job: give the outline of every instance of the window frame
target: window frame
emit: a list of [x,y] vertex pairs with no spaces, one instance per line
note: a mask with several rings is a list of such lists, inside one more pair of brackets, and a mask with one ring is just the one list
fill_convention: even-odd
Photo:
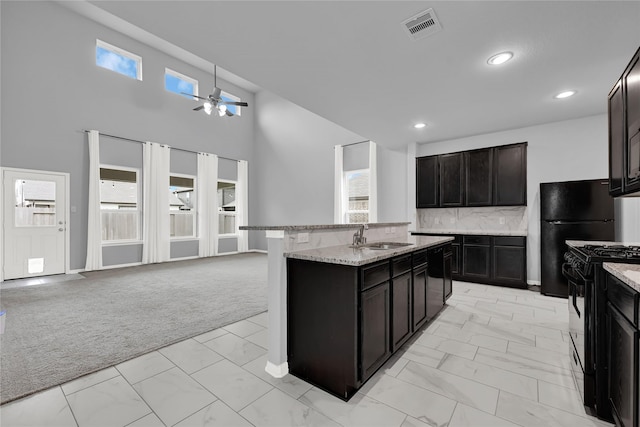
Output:
[[[193,228],[194,232],[192,236],[173,236],[169,235],[170,242],[176,241],[197,240],[199,237],[198,223],[197,200],[198,195],[197,190],[197,177],[193,175],[188,174],[174,173],[170,172],[169,177],[169,181],[172,177],[192,179],[193,181],[193,191],[194,195],[193,208],[190,212],[193,217]],[[168,209],[168,213],[170,217],[172,212],[169,204]],[[168,189],[169,191],[171,186],[170,184]],[[182,213],[178,215],[185,215]],[[170,229],[169,232],[170,235]]]
[[[236,204],[236,211],[230,212],[231,211],[226,212],[228,216],[231,212],[236,219],[234,222],[235,226],[234,233],[228,233],[222,234],[218,228],[218,239],[232,238],[236,238],[240,235],[239,231],[239,227],[237,219],[238,215],[237,206]],[[216,182],[216,198],[217,196],[217,187],[219,182],[234,184],[234,188],[235,188],[237,192],[238,180],[233,180],[218,178]],[[217,220],[219,225],[219,219],[221,214],[226,213],[220,210],[217,212],[218,216]],[[218,206],[218,209],[221,209],[222,206]]]
[[[99,169],[109,169],[120,170],[130,172],[134,172],[136,175],[136,211],[138,215],[137,226],[137,239],[107,240],[101,240],[102,246],[116,246],[120,245],[143,244],[143,210],[141,206],[142,198],[142,186],[140,181],[141,175],[141,169],[133,167],[121,166],[100,163]],[[100,194],[100,205],[102,205],[102,194]],[[101,214],[102,216],[102,208],[100,208]],[[102,225],[101,227],[101,235],[102,233]]]
[[[194,97],[199,96],[199,84],[198,80],[171,69],[165,66],[165,91],[179,95],[187,99],[198,100],[198,98]],[[192,94],[195,95],[193,98],[174,91],[167,89],[166,82],[166,78],[167,74],[171,76],[189,83],[193,84],[194,89]]]
[[[241,102],[241,98],[235,95],[229,93],[225,91],[221,91],[221,96],[220,94],[221,100],[223,96],[224,97],[228,98],[231,102]],[[240,117],[242,112],[242,107],[240,106],[232,106],[236,108],[236,113],[235,111],[234,116],[236,116]]]
[[[96,39],[96,66],[116,73],[139,81],[143,81],[142,68],[142,57],[118,47],[110,44],[99,39]],[[116,54],[135,61],[136,65],[136,77],[132,77],[128,75],[102,66],[97,63],[97,48],[101,48],[112,52]]]
[[349,222],[349,214],[359,214],[366,213],[369,219],[371,214],[370,197],[371,197],[370,192],[370,181],[368,187],[367,200],[369,203],[369,208],[366,210],[349,210],[349,196],[348,175],[350,174],[367,172],[369,175],[369,181],[370,179],[370,168],[365,168],[361,169],[357,169],[353,170],[343,171],[343,186],[344,190],[343,199],[343,220],[345,224],[361,224],[359,223],[353,223]]

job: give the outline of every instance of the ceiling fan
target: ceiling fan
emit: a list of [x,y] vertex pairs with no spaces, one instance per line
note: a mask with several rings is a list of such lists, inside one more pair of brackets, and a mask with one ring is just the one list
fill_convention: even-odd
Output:
[[182,92],[182,94],[205,101],[202,105],[195,108],[192,110],[197,111],[204,109],[206,114],[210,115],[215,108],[220,116],[231,116],[235,115],[226,107],[229,105],[247,107],[249,103],[245,102],[226,101],[221,98],[221,89],[217,87],[216,71],[217,67],[214,64],[214,88],[213,93],[208,95],[206,98],[195,95]]

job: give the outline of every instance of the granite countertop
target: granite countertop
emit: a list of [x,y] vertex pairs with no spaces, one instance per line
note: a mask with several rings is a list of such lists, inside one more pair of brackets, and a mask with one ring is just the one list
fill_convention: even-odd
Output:
[[622,281],[638,292],[640,292],[640,264],[632,264],[616,263],[604,262],[603,265],[604,269],[609,272]]
[[[254,226],[240,226],[239,230],[278,230],[293,231],[298,230],[321,229],[351,229],[360,227],[363,224],[328,224],[322,225],[292,225],[270,226],[262,226],[258,225]],[[383,227],[402,226],[410,224],[410,222],[391,222],[387,223],[371,223],[365,224],[371,227]]]
[[395,242],[411,243],[411,245],[385,250],[377,250],[364,247],[358,248],[353,248],[348,245],[333,246],[285,253],[284,256],[290,258],[345,265],[360,266],[408,253],[421,249],[430,247],[445,243],[453,240],[453,237],[424,236],[409,236],[404,238],[389,240]]
[[628,242],[606,241],[592,241],[570,240],[566,240],[566,244],[571,247],[581,247],[587,245],[594,245],[615,246],[619,245],[624,246],[639,246],[640,243],[634,242]]
[[409,232],[420,233],[455,235],[482,235],[505,236],[514,236],[527,237],[527,230],[485,230],[479,229],[471,230],[449,229],[416,229]]

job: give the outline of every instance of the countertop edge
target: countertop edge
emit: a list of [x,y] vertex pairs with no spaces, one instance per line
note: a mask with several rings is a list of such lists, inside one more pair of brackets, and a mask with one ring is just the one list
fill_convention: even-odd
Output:
[[[640,264],[630,264],[620,263],[604,262],[603,265],[604,269],[623,282],[629,286],[637,292],[640,292]],[[638,278],[636,279],[629,277],[629,273],[634,273]]]
[[447,229],[443,230],[431,229],[418,229],[416,230],[409,230],[410,233],[423,233],[431,235],[479,235],[500,236],[504,236],[527,237],[528,232],[524,231],[512,231],[490,230],[461,230]]
[[[284,257],[294,259],[321,262],[329,264],[335,264],[355,266],[362,266],[416,251],[439,245],[453,241],[454,237],[440,237],[433,241],[413,244],[409,246],[386,250],[375,250],[364,248],[359,249],[351,248],[355,251],[359,251],[363,254],[371,255],[364,259],[354,260],[350,260],[340,256],[340,254],[336,254],[335,256],[321,255],[317,253],[318,249],[288,252],[284,253]],[[329,252],[332,250],[345,250],[346,245],[340,245],[323,248],[318,248],[325,252]]]
[[[292,225],[270,226],[263,226],[259,225],[253,226],[240,226],[239,229],[242,230],[252,231],[259,230],[282,230],[286,231],[299,230],[322,229],[351,229],[360,227],[362,224],[321,224],[317,225]],[[370,227],[381,227],[402,226],[412,224],[409,222],[391,222],[387,223],[367,223],[366,225]]]

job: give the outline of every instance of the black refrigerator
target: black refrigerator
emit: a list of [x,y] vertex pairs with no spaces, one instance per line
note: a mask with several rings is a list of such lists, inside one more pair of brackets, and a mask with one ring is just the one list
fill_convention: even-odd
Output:
[[615,240],[614,219],[614,200],[608,193],[608,181],[604,179],[548,183],[540,183],[541,255],[541,293],[545,295],[568,298],[568,287],[566,279],[562,274],[562,265],[564,261],[564,254],[567,249],[565,240],[611,241]]

